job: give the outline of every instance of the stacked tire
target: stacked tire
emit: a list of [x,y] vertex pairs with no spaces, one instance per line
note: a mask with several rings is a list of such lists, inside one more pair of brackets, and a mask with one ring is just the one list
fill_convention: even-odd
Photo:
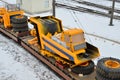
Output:
[[11,19],[12,24],[12,28],[14,32],[21,32],[28,31],[28,20],[27,16],[23,15],[16,15],[18,16],[13,16]]
[[107,57],[108,58],[104,58],[98,61],[96,69],[96,80],[120,80],[120,60],[115,58]]

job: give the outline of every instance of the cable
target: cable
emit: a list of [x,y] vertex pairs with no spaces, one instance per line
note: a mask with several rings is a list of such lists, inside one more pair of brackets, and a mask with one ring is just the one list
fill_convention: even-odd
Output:
[[80,28],[81,25],[81,27],[85,30],[82,24],[77,16],[75,11],[73,11],[74,14],[78,22],[78,23],[80,26],[77,26]]
[[[77,16],[75,11],[67,9],[70,13],[78,27],[79,28],[83,27],[81,28],[85,30],[83,31],[86,32],[84,27]],[[92,43],[91,39],[90,39],[88,35],[89,42],[90,41]],[[65,0],[63,0],[63,4],[65,4]],[[68,3],[69,1],[67,3],[68,5],[72,5]],[[72,12],[73,12],[73,13],[72,14]]]
[[76,18],[74,16],[70,10],[70,13],[72,16],[74,20],[78,27],[79,27],[79,23],[78,23]]
[[[84,30],[84,32],[86,32],[85,28],[82,24],[78,17],[77,16],[75,12],[74,13],[74,14],[76,17],[79,23],[82,27]],[[92,41],[88,35],[88,39],[93,45]]]
[[[74,16],[71,11],[73,11],[68,9],[67,9],[69,13],[70,13],[74,20],[78,27],[79,25],[79,23],[77,23],[77,20]],[[70,1],[67,1],[68,6],[69,5],[72,5],[68,3]],[[66,0],[63,0],[64,5],[66,3],[64,1]]]

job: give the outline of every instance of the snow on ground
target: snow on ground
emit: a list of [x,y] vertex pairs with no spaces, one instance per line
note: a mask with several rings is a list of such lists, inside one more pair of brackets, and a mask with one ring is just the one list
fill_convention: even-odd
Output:
[[4,36],[0,34],[0,80],[61,80],[54,74],[53,74],[51,70],[50,70],[39,61],[35,58],[22,48],[18,45],[16,43],[15,44],[13,40],[3,37]]

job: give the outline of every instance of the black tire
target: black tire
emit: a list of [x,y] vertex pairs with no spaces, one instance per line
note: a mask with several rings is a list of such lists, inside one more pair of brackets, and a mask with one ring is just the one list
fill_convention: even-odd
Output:
[[104,78],[104,77],[98,74],[96,74],[96,78],[95,76],[96,80],[114,80],[112,79]]
[[86,75],[91,74],[93,71],[94,73],[94,62],[93,61],[89,61],[88,65],[86,66],[79,66],[81,65],[71,68],[73,69],[71,69],[73,73]]
[[96,78],[95,76],[96,80],[120,80],[120,79],[115,79],[107,78],[103,76],[98,73],[96,73]]
[[98,72],[96,72],[96,80],[120,80],[120,79],[116,78],[112,79],[114,78],[107,78],[102,75]]
[[[17,16],[13,16],[11,19],[11,22],[17,24],[25,23],[26,21],[26,24],[28,19],[27,16],[23,15],[15,15]],[[22,17],[19,17],[20,16]]]
[[17,24],[13,23],[12,26],[14,28],[21,28],[28,27],[28,23],[24,22],[26,23]]
[[26,28],[13,28],[13,31],[16,32],[21,32],[28,31],[28,27],[24,27]]
[[104,58],[98,61],[96,69],[96,73],[104,77],[105,78],[115,80],[120,80],[120,67],[112,68],[108,68],[110,67],[106,66],[105,62],[109,60],[115,61],[119,63],[120,65],[120,60],[119,59],[108,57],[110,58]]

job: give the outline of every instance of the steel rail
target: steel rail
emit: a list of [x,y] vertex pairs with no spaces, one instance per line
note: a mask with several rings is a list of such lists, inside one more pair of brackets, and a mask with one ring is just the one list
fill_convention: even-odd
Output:
[[[120,3],[120,0],[116,0],[114,1]],[[113,0],[109,0],[107,1],[111,1]]]
[[[57,3],[56,2],[56,6],[59,7],[68,9],[81,12],[88,13],[96,14],[107,17],[111,17],[111,14],[110,14],[103,12],[99,11],[86,8],[78,6],[70,6],[65,4]],[[114,17],[112,18],[119,20],[120,20],[120,16],[114,15]]]
[[[111,7],[103,6],[105,5],[96,4],[94,3],[81,0],[77,1],[79,0],[71,0],[80,4],[83,4],[89,6],[100,8],[106,10],[108,10],[108,13],[111,9]],[[120,14],[120,10],[118,9],[116,9],[113,11]]]

